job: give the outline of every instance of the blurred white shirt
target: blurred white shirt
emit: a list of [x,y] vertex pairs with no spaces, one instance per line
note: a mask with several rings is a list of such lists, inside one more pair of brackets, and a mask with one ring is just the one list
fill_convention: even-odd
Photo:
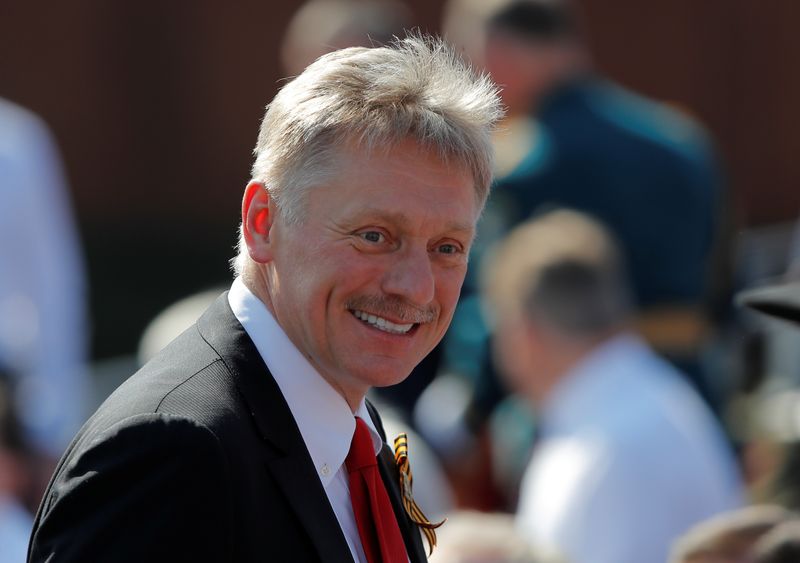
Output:
[[17,378],[13,383],[19,415],[27,434],[38,448],[57,459],[85,419],[90,388],[86,366],[87,341],[86,294],[84,266],[60,160],[54,143],[45,125],[33,114],[0,98],[0,366],[4,366]]
[[0,562],[7,563],[22,563],[26,560],[28,543],[33,527],[33,519],[29,513],[13,499],[0,494]]
[[624,334],[600,346],[562,381],[543,407],[540,421],[542,433],[522,482],[517,521],[518,528],[530,541],[558,550],[575,563],[659,563],[667,560],[671,543],[692,525],[712,515],[740,506],[744,498],[737,468],[716,420],[684,378],[636,337]]

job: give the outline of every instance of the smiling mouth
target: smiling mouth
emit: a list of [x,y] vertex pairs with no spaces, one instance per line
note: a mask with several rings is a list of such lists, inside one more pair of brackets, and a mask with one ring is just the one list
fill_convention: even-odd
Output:
[[394,323],[383,318],[360,310],[351,310],[351,313],[357,318],[366,324],[383,331],[392,334],[404,335],[409,333],[416,325],[417,323],[401,324]]

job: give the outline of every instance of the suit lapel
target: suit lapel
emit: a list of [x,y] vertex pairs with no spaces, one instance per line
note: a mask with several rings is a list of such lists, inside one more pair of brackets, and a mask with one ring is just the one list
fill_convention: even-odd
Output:
[[217,352],[235,377],[237,387],[253,418],[259,433],[265,442],[266,469],[277,483],[312,541],[322,561],[352,561],[352,556],[293,416],[278,387],[252,341],[229,307],[225,292],[198,321],[198,329],[203,337]]
[[293,455],[277,456],[268,463],[269,470],[277,482],[313,542],[322,561],[352,561],[352,556],[337,520],[306,451],[305,455]]

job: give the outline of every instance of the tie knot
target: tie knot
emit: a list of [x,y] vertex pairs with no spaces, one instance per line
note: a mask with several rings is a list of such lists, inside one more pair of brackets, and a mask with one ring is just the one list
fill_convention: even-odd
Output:
[[360,417],[355,417],[356,428],[346,460],[346,466],[349,473],[363,468],[377,465],[376,457],[370,432],[366,424]]

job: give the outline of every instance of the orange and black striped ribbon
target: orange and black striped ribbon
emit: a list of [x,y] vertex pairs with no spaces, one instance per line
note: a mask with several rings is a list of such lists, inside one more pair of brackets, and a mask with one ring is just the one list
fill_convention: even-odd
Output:
[[433,549],[436,545],[436,536],[435,529],[441,526],[447,519],[437,523],[433,523],[428,520],[412,497],[412,492],[413,478],[408,458],[408,441],[406,433],[401,433],[395,439],[394,443],[395,457],[395,461],[398,467],[400,476],[400,486],[402,501],[406,512],[413,522],[418,525],[424,534],[428,542],[430,551],[429,555],[433,553]]

